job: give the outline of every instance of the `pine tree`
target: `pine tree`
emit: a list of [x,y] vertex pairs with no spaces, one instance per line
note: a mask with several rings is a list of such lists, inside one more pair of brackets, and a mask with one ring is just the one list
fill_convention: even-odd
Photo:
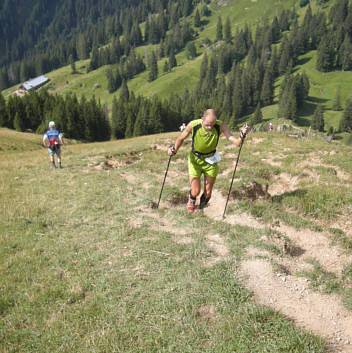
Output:
[[287,72],[291,72],[289,63],[292,58],[292,49],[289,41],[286,36],[284,36],[280,48],[280,58],[278,68],[279,74],[283,74]]
[[195,14],[194,21],[194,25],[195,27],[199,27],[201,26],[201,22],[200,15],[198,9],[197,9]]
[[75,74],[77,73],[76,68],[75,61],[72,54],[71,56],[70,54],[69,61],[69,62],[71,66],[71,74]]
[[92,51],[92,54],[88,69],[88,72],[95,70],[99,67],[99,52],[97,48],[98,47],[94,47]]
[[193,42],[188,42],[185,49],[186,49],[186,55],[189,60],[191,60],[195,58],[197,56],[196,49],[194,42],[192,41]]
[[323,110],[321,106],[322,105],[317,105],[312,118],[311,126],[313,130],[317,130],[321,132],[324,132],[324,121]]
[[116,139],[121,139],[125,137],[126,123],[126,118],[125,107],[127,103],[122,101],[118,102],[116,98],[116,96],[114,96],[112,104],[111,122],[112,128],[111,127],[112,133],[112,137]]
[[14,125],[15,130],[20,132],[24,131],[24,124],[22,119],[19,113],[20,112],[16,112],[14,119],[13,125]]
[[163,72],[166,73],[170,71],[170,68],[168,60],[165,60],[163,68]]
[[130,96],[126,80],[124,79],[123,79],[120,91],[120,97],[119,95],[120,101],[124,102],[128,102],[129,100],[129,96]]
[[201,63],[199,79],[197,91],[200,91],[202,86],[203,86],[203,82],[205,79],[207,74],[208,68],[208,57],[206,51],[203,55],[202,63]]
[[294,121],[296,121],[297,117],[297,105],[296,92],[294,84],[292,84],[288,92],[288,104],[287,115],[287,119]]
[[345,110],[344,110],[342,119],[340,120],[339,129],[342,132],[352,132],[352,97],[351,97],[347,100],[346,105]]
[[156,56],[153,50],[151,57],[150,68],[149,76],[149,80],[150,82],[155,80],[157,78],[158,74],[158,69]]
[[78,56],[79,59],[82,60],[87,59],[89,56],[88,44],[87,43],[86,35],[82,33],[81,33],[77,36],[76,43],[76,49]]
[[316,66],[317,70],[324,72],[332,71],[333,67],[333,62],[334,52],[330,45],[330,39],[326,34],[321,40],[318,50],[317,55],[317,61]]
[[340,89],[341,91],[340,85],[337,89],[336,95],[333,103],[333,110],[336,111],[341,111],[342,109],[341,100]]
[[106,75],[108,83],[107,84],[107,88],[109,93],[112,93],[116,91],[115,79],[114,77],[111,69],[107,69],[106,71]]
[[225,24],[224,37],[225,41],[227,42],[225,43],[231,43],[232,41],[232,37],[231,26],[229,17],[227,17]]
[[274,97],[274,89],[272,70],[270,66],[268,66],[265,72],[264,77],[263,83],[261,91],[260,100],[263,106],[270,105],[273,103]]
[[231,127],[235,127],[236,126],[239,119],[242,115],[244,110],[244,99],[243,95],[242,78],[242,74],[240,69],[239,66],[236,68],[235,75],[235,79],[233,92],[232,101],[233,106],[232,107],[233,114],[233,118],[231,121]]
[[164,131],[163,120],[163,109],[162,105],[160,101],[157,97],[153,97],[151,104],[149,116],[149,120],[150,122],[149,126],[148,133],[160,133]]
[[173,48],[172,50],[171,48],[169,59],[169,66],[171,70],[172,68],[177,66],[177,63],[176,58],[174,52]]
[[220,15],[218,18],[217,26],[216,37],[216,41],[221,41],[223,38],[223,30],[222,19]]
[[7,115],[6,106],[6,102],[0,90],[0,127],[4,127],[7,126],[8,119]]
[[139,109],[134,125],[133,134],[133,136],[142,136],[147,134],[148,132],[147,119],[148,121],[149,113],[148,108],[149,108],[146,104],[142,104]]
[[258,103],[254,113],[250,120],[250,124],[248,125],[253,126],[262,123],[263,119],[262,111],[261,110],[260,103]]
[[9,80],[8,73],[6,68],[2,68],[0,71],[0,92],[5,89],[9,87]]
[[341,64],[341,69],[344,71],[348,71],[352,69],[352,46],[350,37],[347,33],[344,40],[344,41],[341,46],[339,51],[339,55]]

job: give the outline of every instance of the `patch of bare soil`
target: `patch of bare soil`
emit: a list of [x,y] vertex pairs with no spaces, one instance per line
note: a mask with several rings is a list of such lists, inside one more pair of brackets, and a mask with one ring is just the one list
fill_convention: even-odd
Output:
[[[337,246],[332,244],[328,233],[320,233],[305,229],[298,230],[292,227],[282,224],[278,224],[276,230],[283,236],[271,237],[264,237],[260,239],[263,243],[275,245],[280,251],[282,255],[276,255],[267,250],[251,247],[247,250],[246,259],[242,262],[240,274],[245,284],[254,294],[258,302],[272,307],[292,319],[295,324],[323,337],[329,342],[334,352],[352,352],[352,313],[344,307],[338,295],[326,295],[315,292],[309,288],[308,279],[296,276],[297,271],[311,271],[313,266],[306,261],[312,259],[317,260],[326,272],[333,273],[336,277],[341,278],[344,266],[352,262],[352,256],[347,254]],[[204,215],[221,221],[226,199],[219,191],[214,190],[209,205],[204,210]],[[231,224],[237,224],[257,228],[264,228],[268,226],[246,214],[227,215],[224,221]],[[226,258],[222,255],[216,255],[209,261],[208,267]],[[279,265],[280,273],[276,272],[271,265],[271,261]],[[207,239],[209,248],[214,247],[215,238],[211,240]],[[224,242],[217,239],[218,243],[224,245]]]
[[352,217],[351,219],[352,211],[352,205],[344,210],[344,214],[342,215],[336,220],[331,224],[328,226],[332,228],[336,228],[340,229],[345,232],[348,237],[352,239]]
[[282,165],[283,164],[279,161],[278,160],[286,158],[286,156],[284,155],[278,154],[280,155],[273,155],[271,154],[266,157],[268,158],[262,158],[261,160],[273,166],[276,166],[281,167]]
[[211,323],[217,321],[218,313],[218,311],[216,307],[214,306],[203,306],[199,308],[198,307],[197,314],[201,319],[205,320],[209,323]]
[[320,167],[331,168],[335,170],[336,172],[336,176],[340,179],[348,181],[352,181],[352,177],[351,174],[347,173],[339,168],[338,166],[332,165],[327,164],[323,163],[319,157],[315,155],[311,155],[312,158],[306,159],[302,162],[299,165],[300,168],[309,167]]
[[137,180],[136,176],[132,174],[128,174],[125,173],[123,174],[120,175],[129,183],[127,184],[136,184]]
[[259,138],[253,137],[251,138],[250,139],[250,143],[253,144],[258,144],[264,141],[266,139],[262,138]]
[[281,195],[286,192],[290,192],[294,191],[298,188],[300,176],[292,176],[291,174],[287,173],[283,172],[285,173],[280,173],[279,175],[274,177],[274,182],[269,186],[268,191],[269,192],[271,196]]
[[[352,261],[352,256],[347,254],[338,246],[332,244],[328,233],[319,233],[306,229],[298,230],[292,227],[286,225],[280,224],[278,230],[289,238],[293,245],[300,248],[302,251],[301,256],[292,258],[290,261],[290,266],[294,272],[298,263],[306,262],[309,259],[314,259],[318,260],[324,270],[328,272],[332,273],[341,278],[344,267]],[[289,250],[285,252],[289,252]]]
[[331,345],[334,352],[352,352],[352,317],[351,312],[344,308],[339,297],[335,295],[325,295],[314,292],[307,287],[306,279],[298,278],[292,275],[279,275],[274,272],[271,264],[267,261],[259,259],[250,259],[242,262],[240,272],[246,286],[253,291],[256,300],[260,303],[271,307],[281,312],[293,320],[295,324],[325,338]]
[[188,194],[186,193],[182,194],[176,194],[172,196],[172,198],[168,201],[174,206],[181,206],[179,205],[185,206],[187,204],[188,198]]
[[224,240],[219,234],[214,234],[216,235],[208,235],[206,240],[206,244],[213,254],[211,257],[207,258],[205,263],[204,266],[206,267],[210,267],[222,261],[228,256],[229,252],[228,248]]
[[238,190],[233,190],[230,195],[232,199],[240,200],[244,199],[248,199],[253,201],[258,199],[261,198],[269,198],[270,194],[268,192],[268,184],[262,185],[256,182],[248,182],[248,183],[244,185]]

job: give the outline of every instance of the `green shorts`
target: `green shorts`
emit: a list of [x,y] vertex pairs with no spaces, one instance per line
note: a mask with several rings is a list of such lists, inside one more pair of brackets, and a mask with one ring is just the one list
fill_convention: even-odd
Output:
[[190,152],[188,158],[188,164],[189,176],[195,178],[200,178],[203,173],[206,177],[214,178],[218,175],[219,169],[218,163],[212,164],[210,164],[204,161],[204,159],[199,158],[195,156],[192,152]]

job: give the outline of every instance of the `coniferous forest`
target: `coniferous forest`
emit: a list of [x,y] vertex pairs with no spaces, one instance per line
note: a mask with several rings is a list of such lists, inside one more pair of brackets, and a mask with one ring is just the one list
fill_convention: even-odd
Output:
[[[203,56],[196,89],[186,87],[181,95],[171,94],[168,99],[148,98],[134,95],[128,88],[128,81],[136,75],[147,70],[149,82],[158,78],[157,59],[166,58],[164,69],[165,73],[177,65],[175,54],[185,49],[190,58],[196,56],[196,49],[191,41],[196,37],[201,21],[209,15],[208,2],[186,0],[178,1],[153,0],[117,1],[77,1],[67,0],[59,3],[38,0],[35,6],[24,4],[17,6],[6,0],[1,6],[0,49],[0,90],[69,63],[73,65],[76,60],[89,58],[88,72],[105,65],[114,65],[106,73],[109,94],[120,88],[120,94],[114,98],[111,110],[95,99],[78,98],[72,94],[65,97],[49,94],[43,89],[20,98],[13,96],[6,101],[0,94],[0,125],[22,131],[30,129],[39,132],[44,131],[49,120],[54,120],[67,137],[91,141],[99,141],[111,138],[122,138],[174,130],[183,122],[200,116],[206,106],[210,106],[217,110],[219,116],[232,128],[240,124],[243,117],[274,102],[274,81],[281,76],[278,116],[295,121],[309,93],[310,83],[307,74],[293,72],[299,56],[311,50],[317,50],[317,69],[323,72],[334,70],[352,70],[352,7],[347,0],[339,0],[330,9],[328,13],[317,11],[313,13],[308,2],[300,1],[301,6],[307,7],[303,21],[299,23],[295,10],[284,10],[271,20],[265,19],[254,27],[245,26],[233,32],[230,20],[219,17],[217,25],[215,43]],[[352,131],[352,114],[348,109],[348,102],[340,124],[340,131]],[[146,52],[144,57],[136,54],[136,47],[152,43],[157,50]],[[196,9],[195,16],[188,17]],[[15,13],[19,16],[9,16]]]

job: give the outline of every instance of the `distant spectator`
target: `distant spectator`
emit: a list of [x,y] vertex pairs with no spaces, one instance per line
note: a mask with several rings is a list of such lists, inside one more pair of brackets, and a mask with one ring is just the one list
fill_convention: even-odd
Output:
[[273,126],[271,122],[270,122],[268,127],[268,131],[273,131]]
[[55,160],[54,154],[57,154],[58,168],[62,169],[61,160],[61,151],[60,147],[61,145],[65,146],[63,139],[63,135],[55,128],[55,122],[50,120],[49,125],[49,130],[45,132],[44,136],[43,137],[43,143],[45,147],[48,147],[48,151],[50,155],[51,165],[52,169],[56,169]]
[[184,122],[179,128],[180,132],[182,132],[186,129],[186,125]]

